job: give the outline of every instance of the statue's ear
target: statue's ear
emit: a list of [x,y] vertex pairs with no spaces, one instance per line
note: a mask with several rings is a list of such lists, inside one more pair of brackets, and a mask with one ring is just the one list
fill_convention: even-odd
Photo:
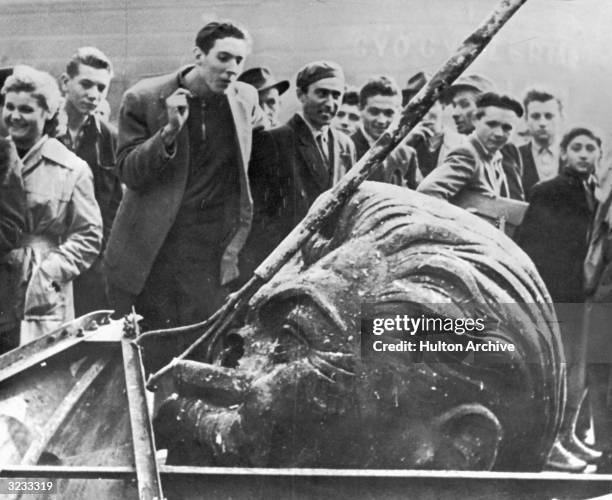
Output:
[[436,448],[434,461],[436,469],[461,470],[491,470],[495,464],[503,432],[500,422],[492,412],[482,405],[478,404],[466,404],[451,409],[436,419],[437,434],[439,438]]

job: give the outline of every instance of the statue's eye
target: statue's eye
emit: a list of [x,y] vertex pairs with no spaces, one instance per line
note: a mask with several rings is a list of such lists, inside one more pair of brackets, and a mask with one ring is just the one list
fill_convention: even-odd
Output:
[[274,363],[286,363],[303,357],[309,352],[309,347],[301,330],[299,325],[291,321],[287,321],[282,324],[274,340],[274,348],[272,356]]

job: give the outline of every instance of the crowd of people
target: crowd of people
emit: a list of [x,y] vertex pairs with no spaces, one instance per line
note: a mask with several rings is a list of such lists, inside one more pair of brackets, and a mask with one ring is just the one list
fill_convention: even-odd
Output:
[[[300,109],[281,125],[281,96],[290,90],[290,82],[276,79],[268,67],[244,69],[251,43],[248,32],[231,22],[210,22],[196,34],[193,64],[169,74],[141,80],[125,93],[120,106],[117,129],[109,123],[106,97],[114,71],[108,56],[92,46],[78,49],[59,78],[23,64],[5,71],[1,93],[3,141],[0,152],[0,353],[47,333],[76,316],[108,307],[123,315],[134,309],[143,316],[144,329],[166,328],[202,321],[215,311],[305,215],[317,197],[338,182],[399,117],[403,106],[426,84],[429,76],[419,71],[402,90],[390,75],[373,76],[357,90],[346,81],[342,67],[333,61],[313,61],[300,69],[294,82]],[[573,126],[563,133],[563,104],[557,94],[542,88],[530,88],[521,99],[500,93],[493,82],[481,75],[469,74],[459,78],[369,179],[394,184],[461,206],[473,195],[525,202],[526,213],[513,238],[533,260],[555,303],[611,302],[611,227],[610,192],[601,176],[602,138],[592,126]],[[572,435],[558,459],[558,467],[577,471],[600,456]],[[529,135],[518,144],[516,130],[522,118]],[[450,109],[455,128],[451,131],[443,119],[444,109]],[[584,387],[574,390],[581,402]]]

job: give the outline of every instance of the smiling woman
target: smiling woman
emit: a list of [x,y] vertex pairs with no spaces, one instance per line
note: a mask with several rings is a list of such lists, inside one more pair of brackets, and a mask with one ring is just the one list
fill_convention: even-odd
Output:
[[2,119],[17,150],[21,163],[21,171],[26,193],[26,225],[21,247],[12,251],[9,257],[15,272],[14,308],[22,315],[21,343],[27,342],[57,327],[74,316],[71,280],[92,264],[101,248],[101,215],[94,196],[91,172],[86,164],[53,138],[56,132],[60,95],[56,82],[49,74],[27,66],[17,66],[2,88],[4,100]]

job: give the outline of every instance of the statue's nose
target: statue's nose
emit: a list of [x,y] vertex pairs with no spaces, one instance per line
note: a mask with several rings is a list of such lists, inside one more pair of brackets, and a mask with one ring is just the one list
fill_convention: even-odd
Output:
[[209,403],[226,406],[241,403],[248,387],[248,381],[233,369],[218,366],[191,360],[178,360],[173,363],[173,376],[179,392],[183,397],[188,394],[206,399]]

